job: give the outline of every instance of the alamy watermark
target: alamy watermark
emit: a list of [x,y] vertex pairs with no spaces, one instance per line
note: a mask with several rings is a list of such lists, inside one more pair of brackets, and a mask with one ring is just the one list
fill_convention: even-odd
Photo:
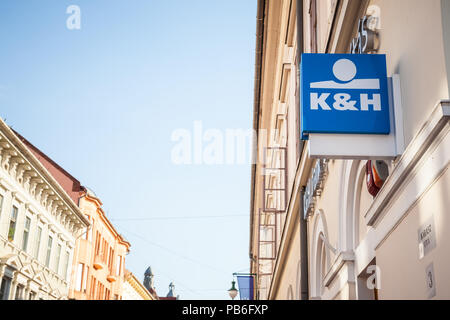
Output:
[[[171,135],[171,140],[173,144],[171,151],[171,160],[173,164],[180,165],[238,165],[253,164],[266,158],[263,154],[267,141],[273,141],[278,135],[278,130],[270,130],[270,137],[267,130],[263,129],[258,130],[237,128],[238,129],[219,129],[213,128],[205,129],[202,122],[198,120],[193,122],[192,128],[179,128],[174,130]],[[256,139],[258,139],[258,146],[259,154],[256,153]],[[271,147],[277,144],[272,143]],[[271,140],[268,140],[268,135]]]
[[381,270],[379,266],[375,265],[370,265],[367,269],[367,274],[370,274],[366,282],[367,288],[371,290],[376,289],[378,290],[381,289]]
[[67,29],[72,30],[80,30],[81,28],[81,10],[79,6],[77,5],[71,5],[67,7],[66,12],[66,13],[70,15],[67,19],[66,21],[66,25]]

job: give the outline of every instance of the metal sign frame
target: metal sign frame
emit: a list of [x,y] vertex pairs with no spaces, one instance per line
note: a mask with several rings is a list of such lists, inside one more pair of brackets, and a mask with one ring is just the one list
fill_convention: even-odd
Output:
[[404,153],[405,147],[403,125],[403,118],[400,76],[396,73],[390,78],[388,78],[388,85],[390,120],[391,131],[389,135],[346,134],[309,134],[309,154],[311,158],[346,159],[392,160]]

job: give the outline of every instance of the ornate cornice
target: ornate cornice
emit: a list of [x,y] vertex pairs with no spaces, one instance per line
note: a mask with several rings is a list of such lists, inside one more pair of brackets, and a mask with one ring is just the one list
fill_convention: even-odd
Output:
[[131,245],[129,242],[124,239],[122,235],[117,232],[117,231],[106,216],[105,212],[104,211],[101,207],[102,203],[99,199],[88,194],[85,194],[85,199],[94,203],[97,207],[97,214],[99,215],[103,222],[117,239],[118,239],[119,243],[125,246],[128,252]]
[[[45,211],[49,212],[53,219],[60,225],[71,232],[76,233],[90,224],[78,207],[55,179],[42,164],[8,126],[0,117],[0,161],[1,169],[25,191]],[[62,210],[63,214],[57,215],[58,210]],[[18,190],[12,190],[18,195]]]

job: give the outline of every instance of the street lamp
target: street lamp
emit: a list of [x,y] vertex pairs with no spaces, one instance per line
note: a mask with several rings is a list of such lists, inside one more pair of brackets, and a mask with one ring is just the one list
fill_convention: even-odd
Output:
[[235,287],[235,282],[233,279],[232,283],[232,287],[228,290],[229,294],[232,299],[233,300],[234,300],[238,293],[238,291]]

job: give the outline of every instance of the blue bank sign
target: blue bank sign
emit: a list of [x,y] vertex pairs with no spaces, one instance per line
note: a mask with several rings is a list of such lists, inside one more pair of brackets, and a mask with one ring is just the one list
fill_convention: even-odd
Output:
[[301,128],[302,138],[307,139],[309,134],[369,134],[386,135],[390,133],[389,104],[388,87],[386,69],[386,56],[373,54],[303,54],[301,65],[301,86],[302,90],[301,103]]

